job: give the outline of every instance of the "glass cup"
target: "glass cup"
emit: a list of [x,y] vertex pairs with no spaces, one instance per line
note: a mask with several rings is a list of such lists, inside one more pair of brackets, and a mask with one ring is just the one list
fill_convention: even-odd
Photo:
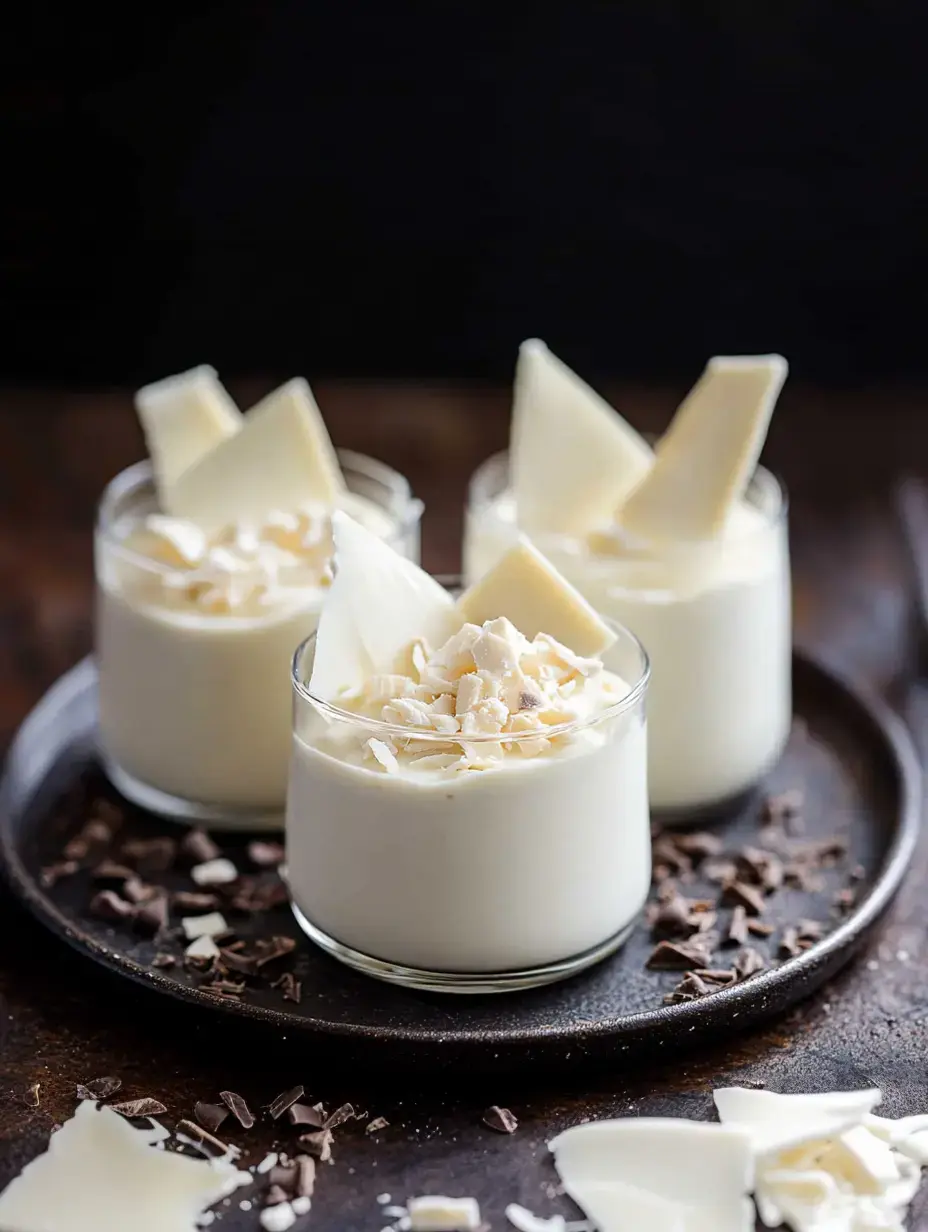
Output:
[[[316,628],[322,592],[295,593],[255,615],[216,613],[164,605],[164,574],[170,567],[129,549],[125,537],[158,508],[150,463],[144,461],[123,471],[107,487],[100,505],[95,537],[96,607],[95,649],[99,683],[99,749],[104,768],[117,789],[133,803],[172,819],[227,829],[282,828],[291,734],[288,670],[294,647]],[[365,498],[389,517],[395,530],[388,541],[407,557],[418,561],[422,503],[414,498],[406,479],[382,463],[353,452],[338,451],[348,491]]]
[[[536,545],[603,615],[623,623],[643,640],[653,667],[648,703],[649,794],[652,808],[664,821],[689,821],[727,808],[754,788],[780,757],[791,725],[791,598],[786,491],[773,475],[759,467],[748,487],[745,504],[732,515],[740,522],[724,540],[641,546],[621,556],[605,534],[584,542],[564,536],[537,536]],[[515,503],[510,489],[508,455],[502,452],[488,459],[475,473],[470,484],[463,552],[466,584],[485,574],[513,543],[518,533]]]
[[[568,738],[556,753],[525,757],[517,746],[537,738],[537,732],[507,736],[513,747],[494,768],[459,772],[386,773],[361,763],[361,747],[370,738],[415,739],[419,750],[462,751],[454,738],[369,720],[314,697],[308,687],[315,650],[314,634],[299,647],[293,659],[293,745],[286,825],[286,874],[295,918],[311,940],[340,961],[369,975],[418,989],[462,993],[500,992],[545,984],[567,977],[605,958],[626,940],[648,896],[651,863],[647,792],[645,703],[649,671],[647,655],[633,634],[614,624],[617,640],[603,658],[630,686],[628,694],[597,717],[550,730]],[[499,739],[483,736],[465,741],[476,752]]]

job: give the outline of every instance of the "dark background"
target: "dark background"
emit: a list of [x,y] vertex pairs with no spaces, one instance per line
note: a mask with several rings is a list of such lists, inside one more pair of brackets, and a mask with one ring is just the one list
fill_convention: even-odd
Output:
[[920,2],[639,0],[604,3],[427,3],[226,0],[205,5],[31,6],[4,38],[2,92],[9,153],[0,196],[1,378],[35,382],[137,383],[200,362],[213,362],[224,375],[304,372],[311,377],[422,376],[509,378],[518,341],[536,333],[590,378],[691,378],[711,352],[781,350],[799,377],[837,384],[925,375],[928,174],[925,163],[927,6]]

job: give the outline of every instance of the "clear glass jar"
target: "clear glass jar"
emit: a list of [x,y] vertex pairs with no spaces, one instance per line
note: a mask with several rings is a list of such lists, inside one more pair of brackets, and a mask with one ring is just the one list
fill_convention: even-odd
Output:
[[[649,794],[653,811],[669,820],[686,820],[721,809],[754,788],[779,758],[791,724],[791,597],[786,492],[775,476],[760,468],[752,478],[734,530],[722,540],[643,546],[623,555],[607,534],[585,542],[564,536],[536,536],[536,545],[602,614],[631,628],[645,645],[653,666],[648,705],[649,747]],[[508,455],[502,452],[488,459],[475,473],[470,484],[463,551],[466,584],[483,575],[514,542],[518,534],[516,506],[510,489]]]
[[[455,739],[363,718],[312,696],[308,688],[315,648],[313,635],[297,650],[293,661],[294,737],[286,822],[287,876],[294,913],[305,933],[330,955],[369,975],[415,988],[464,993],[502,992],[563,979],[605,958],[626,940],[647,898],[651,867],[647,790],[645,702],[649,672],[647,656],[636,637],[616,626],[617,640],[603,659],[631,688],[626,696],[596,717],[554,729],[568,739],[558,750],[525,758],[516,746],[537,734],[506,736],[514,748],[490,769],[387,774],[360,762],[359,749],[368,738],[389,736],[446,749]],[[499,738],[483,737],[465,742],[476,749]]]
[[[129,467],[109,484],[100,503],[95,539],[96,605],[95,651],[99,682],[99,747],[104,768],[119,791],[136,804],[169,818],[223,829],[282,827],[291,734],[289,668],[294,648],[315,628],[324,591],[295,591],[256,615],[214,614],[195,608],[165,605],[165,565],[130,549],[125,540],[158,506],[149,462]],[[338,452],[348,491],[364,500],[394,527],[387,539],[406,556],[418,561],[422,503],[413,497],[407,480],[385,465],[355,452]]]

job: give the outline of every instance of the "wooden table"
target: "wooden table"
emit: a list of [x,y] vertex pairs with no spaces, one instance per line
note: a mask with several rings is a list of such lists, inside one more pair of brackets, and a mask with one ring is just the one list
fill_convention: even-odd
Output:
[[[376,1197],[389,1192],[396,1201],[429,1190],[477,1197],[494,1228],[504,1227],[504,1204],[516,1200],[542,1215],[556,1210],[545,1191],[554,1179],[544,1142],[556,1131],[585,1117],[628,1113],[709,1116],[712,1085],[763,1079],[774,1089],[836,1089],[874,1083],[883,1088],[889,1115],[928,1111],[928,895],[928,843],[923,843],[903,891],[879,936],[855,965],[810,1002],[763,1030],[692,1055],[682,1051],[675,1067],[589,1072],[525,1083],[460,1076],[460,1083],[440,1088],[427,1072],[408,1077],[334,1069],[329,1059],[283,1040],[220,1037],[220,1023],[108,978],[53,939],[9,902],[0,911],[0,1185],[44,1145],[51,1126],[72,1113],[75,1082],[110,1073],[123,1079],[125,1096],[155,1095],[168,1105],[168,1120],[190,1115],[194,1102],[231,1086],[258,1106],[297,1081],[328,1104],[349,1100],[392,1122],[377,1145],[356,1128],[340,1129],[334,1165],[322,1168],[309,1226],[361,1232],[385,1225]],[[928,703],[912,677],[908,581],[889,501],[893,479],[928,465],[928,427],[922,390],[827,392],[794,384],[784,397],[766,456],[791,489],[796,624],[798,640],[890,696],[910,720],[923,755],[928,755]],[[44,689],[91,647],[91,531],[95,501],[106,479],[143,453],[128,394],[6,390],[0,399],[0,731],[6,739]],[[435,570],[456,569],[466,480],[481,459],[506,443],[508,392],[481,388],[354,387],[341,384],[316,390],[337,443],[384,459],[408,475],[427,507],[423,536],[424,564]],[[615,402],[641,427],[660,428],[683,390],[612,390]],[[517,1134],[503,1138],[480,1125],[480,1113],[491,1102],[511,1106],[521,1121]],[[258,1227],[255,1216],[234,1204],[219,1225],[228,1230]],[[272,1139],[258,1128],[242,1138],[259,1158]],[[257,381],[234,390],[246,402],[269,384]],[[913,1212],[911,1227],[928,1218],[928,1195]],[[40,1082],[39,1107],[31,1106],[26,1092]]]

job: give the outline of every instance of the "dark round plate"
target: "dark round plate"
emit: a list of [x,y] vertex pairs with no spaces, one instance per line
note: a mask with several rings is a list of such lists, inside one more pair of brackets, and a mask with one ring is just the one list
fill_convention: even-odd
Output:
[[[848,847],[847,860],[821,873],[816,889],[784,889],[771,896],[765,918],[777,926],[770,940],[751,939],[772,966],[750,979],[694,1001],[666,1006],[664,996],[681,980],[681,972],[653,972],[644,966],[654,943],[643,922],[621,952],[592,970],[555,986],[507,995],[463,997],[411,992],[356,974],[320,953],[303,938],[285,906],[247,918],[236,930],[245,940],[284,934],[298,942],[290,966],[303,989],[300,1004],[291,1004],[266,980],[238,1000],[224,1000],[198,986],[203,977],[183,967],[157,971],[149,965],[160,946],[125,927],[97,920],[86,910],[93,889],[86,870],[44,888],[40,870],[60,858],[63,842],[87,819],[88,795],[74,792],[76,779],[90,785],[90,798],[118,798],[95,766],[95,672],[91,661],[82,662],[53,687],[24,723],[10,751],[0,792],[0,851],[12,889],[35,916],[82,954],[155,992],[260,1024],[292,1038],[294,1032],[348,1048],[360,1063],[470,1066],[493,1069],[533,1063],[555,1064],[679,1048],[701,1038],[741,1030],[808,995],[845,964],[894,898],[912,854],[919,825],[921,772],[903,724],[886,708],[798,652],[793,658],[796,722],[783,758],[762,789],[769,795],[800,787],[805,795],[803,841],[841,835]],[[762,799],[757,797],[711,823],[732,850],[760,839]],[[804,917],[825,921],[828,933],[808,950],[776,965],[782,929]],[[120,801],[124,819],[119,840],[183,832]],[[249,835],[221,836],[223,850],[243,869]],[[696,899],[719,889],[697,878],[684,891]],[[161,876],[173,888],[193,888],[183,872]],[[722,950],[715,963],[729,965],[732,952]],[[843,889],[845,912],[836,908]]]

